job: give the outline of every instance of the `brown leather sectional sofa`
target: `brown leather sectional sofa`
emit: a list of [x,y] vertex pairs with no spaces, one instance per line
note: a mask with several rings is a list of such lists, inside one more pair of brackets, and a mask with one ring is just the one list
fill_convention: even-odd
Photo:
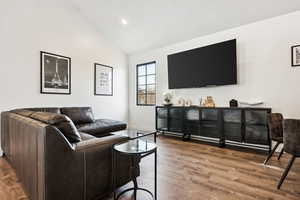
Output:
[[[73,107],[71,108],[35,108],[19,109],[1,113],[1,145],[6,158],[15,169],[19,179],[23,185],[26,192],[31,200],[84,200],[101,199],[112,192],[112,145],[129,139],[125,137],[115,135],[110,132],[126,129],[126,124],[121,122],[110,120],[95,120],[93,114],[92,109],[88,107]],[[131,181],[130,170],[130,158],[119,155],[117,159],[120,159],[116,177],[118,177],[117,185],[121,186]],[[136,169],[136,176],[139,176],[139,169]]]

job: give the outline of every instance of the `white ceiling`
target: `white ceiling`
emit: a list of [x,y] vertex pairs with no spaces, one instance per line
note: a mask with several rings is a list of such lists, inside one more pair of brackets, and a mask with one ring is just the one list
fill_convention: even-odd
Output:
[[[144,50],[155,48],[209,34],[219,31],[280,15],[295,11],[300,9],[300,0],[201,0],[72,0],[75,6],[104,36],[112,41],[127,53],[132,54]],[[125,26],[121,24],[122,17],[128,21],[128,25]]]

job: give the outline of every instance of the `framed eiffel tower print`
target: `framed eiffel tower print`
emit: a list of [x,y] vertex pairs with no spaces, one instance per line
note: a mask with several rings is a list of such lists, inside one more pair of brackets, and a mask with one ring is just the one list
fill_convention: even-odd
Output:
[[71,93],[71,58],[67,57],[42,51],[40,52],[41,60],[41,93],[46,94],[65,94],[70,95]]

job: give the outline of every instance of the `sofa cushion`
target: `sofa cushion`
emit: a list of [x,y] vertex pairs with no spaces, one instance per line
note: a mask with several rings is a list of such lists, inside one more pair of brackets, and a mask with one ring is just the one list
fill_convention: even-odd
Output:
[[66,108],[61,108],[61,113],[68,116],[76,125],[78,124],[91,123],[95,122],[93,113],[91,107],[64,107]]
[[82,141],[88,140],[96,138],[96,137],[93,136],[89,134],[81,132],[79,132],[79,133],[81,137]]
[[31,114],[30,118],[52,125],[58,128],[69,141],[70,143],[79,142],[81,141],[81,137],[76,127],[72,121],[65,115],[52,113],[44,112],[36,112],[32,114]]
[[77,127],[79,131],[87,133],[98,136],[101,135],[116,131],[122,130],[126,129],[127,125],[126,123],[118,121],[107,119],[99,119],[92,123],[80,124],[75,127]]

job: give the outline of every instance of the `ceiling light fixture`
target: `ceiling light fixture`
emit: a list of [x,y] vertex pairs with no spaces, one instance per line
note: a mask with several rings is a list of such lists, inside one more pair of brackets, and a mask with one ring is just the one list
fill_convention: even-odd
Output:
[[128,23],[126,19],[122,18],[121,21],[121,22],[123,25],[127,25]]

